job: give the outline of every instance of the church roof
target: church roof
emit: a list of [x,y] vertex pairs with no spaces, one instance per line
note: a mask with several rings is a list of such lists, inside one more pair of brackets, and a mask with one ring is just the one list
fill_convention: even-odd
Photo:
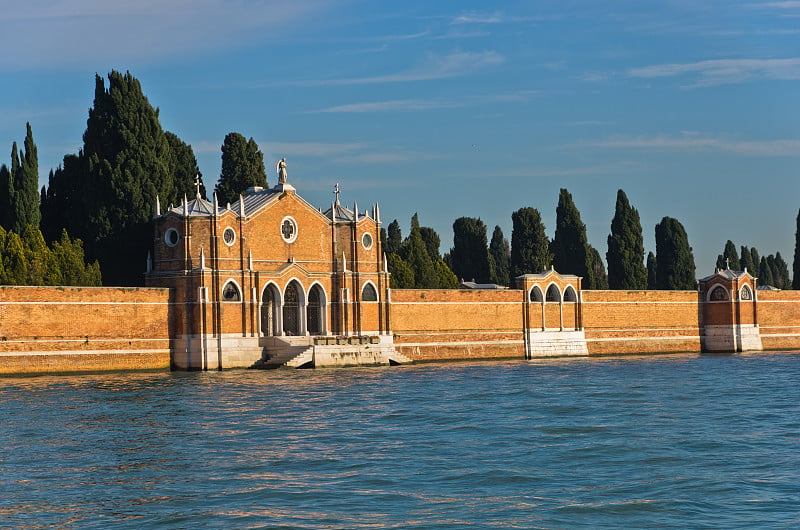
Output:
[[357,212],[358,219],[356,219],[356,212],[337,202],[331,205],[333,206],[322,213],[324,215],[335,222],[348,222],[357,221],[369,216],[367,216],[366,212]]
[[733,280],[741,278],[745,276],[753,276],[746,269],[742,271],[736,271],[729,269],[718,269],[715,273],[706,277],[700,279],[701,282],[707,282],[713,278],[721,276],[726,279]]

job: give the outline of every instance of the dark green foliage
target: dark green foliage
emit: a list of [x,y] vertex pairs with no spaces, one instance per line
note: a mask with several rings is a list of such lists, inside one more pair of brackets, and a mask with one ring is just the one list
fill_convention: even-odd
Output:
[[433,229],[429,227],[420,227],[420,233],[429,255],[433,261],[435,261],[441,258],[439,251],[441,240],[437,232]]
[[201,198],[206,198],[206,191],[205,186],[202,181],[202,175],[199,169],[196,158],[191,146],[182,141],[179,137],[170,131],[166,131],[165,136],[170,148],[170,170],[175,180],[179,197],[185,196],[190,200],[194,198],[198,192],[195,186],[195,179],[199,177],[200,183],[199,193]]
[[722,254],[718,256],[715,267],[720,270],[724,270],[728,269],[735,271],[740,271],[742,270],[739,258],[735,244],[730,239],[726,243]]
[[647,272],[647,290],[653,290],[657,289],[657,264],[655,255],[650,251],[647,256],[647,266],[646,264]]
[[478,218],[462,217],[455,220],[453,225],[454,237],[454,245],[449,254],[451,268],[458,279],[466,281],[474,281],[478,283],[487,283],[489,279],[489,255],[487,245],[487,233],[485,224]]
[[774,283],[775,284],[771,268],[769,265],[766,257],[762,257],[760,261],[758,280],[758,286],[771,286],[775,287]]
[[[792,289],[796,290],[800,289],[800,211],[798,211],[796,222],[795,244],[793,266]],[[0,183],[3,181],[0,178]]]
[[749,274],[753,275],[757,275],[757,265],[753,262],[752,257],[750,250],[747,246],[741,246],[741,252],[740,265],[743,271],[746,269]]
[[689,246],[688,237],[683,226],[675,218],[665,217],[655,226],[656,252],[656,284],[658,289],[665,290],[692,290],[696,289],[695,263],[691,247]]
[[767,262],[770,267],[773,276],[774,286],[780,289],[791,289],[791,283],[788,270],[788,265],[782,257],[779,251],[773,256],[771,255],[767,257]]
[[644,262],[644,248],[642,228],[638,211],[631,206],[625,193],[620,189],[617,194],[615,214],[611,224],[611,232],[607,239],[608,249],[606,256],[608,264],[608,284],[611,289],[620,289],[637,290],[647,288],[647,272]]
[[760,267],[760,258],[759,253],[755,247],[751,247],[750,251],[751,255],[751,260],[753,264],[753,273],[754,275],[759,271]]
[[15,141],[12,146],[11,159],[11,169],[4,165],[0,166],[0,225],[21,235],[26,225],[32,225],[39,228],[40,221],[38,175],[38,151],[33,139],[31,126],[27,122],[24,149],[21,158]]
[[97,286],[101,285],[100,270],[97,262],[87,265],[84,261],[82,243],[79,239],[71,240],[63,230],[60,241],[55,241],[49,249],[40,230],[32,225],[24,226],[22,237],[11,231],[7,232],[0,226],[0,285],[70,285]]
[[137,285],[142,283],[146,256],[152,241],[152,230],[149,223],[158,196],[163,204],[179,204],[184,192],[192,189],[194,175],[181,175],[189,182],[178,182],[173,174],[179,165],[159,122],[158,110],[152,107],[142,92],[140,84],[131,74],[112,71],[108,76],[108,89],[102,77],[96,76],[94,105],[89,111],[83,149],[78,155],[66,155],[63,167],[56,170],[51,177],[42,211],[47,239],[57,237],[62,227],[83,240],[90,259],[100,259],[105,283],[117,285]]
[[399,253],[402,245],[402,233],[398,222],[395,218],[388,226],[387,237],[385,250],[386,254]]
[[539,211],[530,207],[524,207],[512,213],[512,230],[510,264],[510,277],[515,278],[524,274],[532,274],[539,273],[549,268],[553,262],[553,256],[550,251],[550,241],[546,235]]
[[443,259],[439,259],[434,263],[435,273],[437,278],[438,288],[443,289],[455,289],[459,288],[459,282],[457,277]]
[[510,286],[510,250],[508,241],[505,237],[500,226],[495,226],[491,241],[489,245],[490,262],[491,266],[490,271],[489,282],[505,286]]
[[558,272],[565,274],[574,274],[582,277],[584,289],[596,289],[592,273],[585,224],[581,221],[580,214],[574,203],[571,195],[568,190],[561,188],[556,213],[556,228],[554,237],[550,245],[550,249],[553,255],[553,264]]
[[404,248],[404,260],[414,273],[414,287],[423,289],[438,288],[438,283],[433,260],[432,260],[425,242],[422,237],[417,215],[415,212],[411,222],[411,231],[403,246]]
[[609,280],[600,253],[593,247],[589,244],[589,255],[591,264],[592,278],[594,279],[594,283],[591,289],[596,289],[601,290],[609,288]]
[[388,268],[391,273],[390,286],[391,288],[400,289],[407,289],[414,288],[414,272],[397,253],[388,254]]
[[248,140],[239,133],[232,132],[227,134],[221,147],[222,155],[222,166],[221,175],[216,188],[216,192],[220,205],[237,201],[240,194],[250,187],[254,186],[267,187],[267,182],[263,157],[263,153],[259,149],[257,144],[252,137]]

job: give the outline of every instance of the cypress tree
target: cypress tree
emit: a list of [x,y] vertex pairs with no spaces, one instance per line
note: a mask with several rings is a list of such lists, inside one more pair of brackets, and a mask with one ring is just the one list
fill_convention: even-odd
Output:
[[195,155],[191,146],[183,141],[176,135],[169,131],[165,131],[165,137],[170,148],[170,171],[174,177],[179,197],[185,196],[190,200],[195,197],[197,190],[194,183],[196,178],[200,178],[200,187],[199,191],[201,198],[206,198],[206,189],[202,179],[202,175],[199,169]]
[[467,281],[474,281],[478,283],[487,283],[489,276],[489,255],[487,245],[487,233],[485,224],[478,218],[462,217],[455,220],[453,224],[454,238],[454,245],[450,252],[450,265],[457,278]]
[[[794,254],[793,267],[792,288],[796,290],[800,289],[800,211],[799,209],[796,221],[795,245]],[[0,183],[3,181],[0,178]]]
[[14,190],[13,195],[13,216],[12,229],[21,234],[27,225],[38,228],[40,224],[38,173],[38,151],[33,139],[30,123],[26,123],[26,136],[24,142],[24,149],[17,172],[13,179]]
[[553,263],[557,271],[561,273],[574,274],[584,278],[583,285],[588,289],[596,289],[592,272],[585,224],[581,221],[580,214],[568,190],[561,188],[557,209],[555,234],[550,246],[553,257]]
[[593,289],[604,290],[609,288],[609,281],[601,255],[593,246],[588,245],[592,276],[594,282]]
[[259,149],[252,137],[248,140],[239,133],[232,132],[226,135],[221,149],[222,153],[222,170],[216,189],[216,194],[221,205],[238,201],[238,196],[251,186],[267,187],[267,182],[263,157],[263,153]]
[[431,260],[435,262],[441,258],[439,251],[441,241],[439,235],[433,228],[427,227],[419,227],[420,233],[421,236]]
[[741,246],[741,254],[740,263],[742,270],[746,270],[752,275],[757,275],[757,265],[753,262],[752,257],[750,250],[747,246]]
[[791,283],[788,270],[788,265],[782,257],[780,252],[776,252],[775,256],[770,255],[767,259],[768,264],[771,268],[775,287],[782,289],[787,289],[791,288]]
[[665,290],[692,290],[696,289],[695,264],[693,255],[684,227],[675,218],[665,217],[655,227],[656,251],[656,284],[658,289]]
[[769,265],[766,257],[762,257],[760,261],[758,283],[759,286],[775,286],[775,284],[771,269]]
[[459,288],[459,284],[458,279],[443,259],[439,259],[434,263],[435,273],[437,278],[438,288],[443,289],[455,289]]
[[625,193],[622,189],[618,190],[614,217],[611,224],[611,232],[608,238],[608,249],[606,256],[608,267],[608,284],[611,289],[626,289],[639,290],[647,287],[647,271],[644,264],[644,248],[642,228],[638,211],[631,206]]
[[62,275],[62,285],[81,286],[101,286],[101,282],[100,269],[97,260],[90,264],[85,263],[85,258],[81,239],[70,240],[66,230],[62,230],[60,239],[53,242],[52,247],[52,251]]
[[417,213],[412,216],[410,233],[404,246],[405,250],[404,260],[413,272],[414,278],[414,287],[426,289],[437,288],[438,284],[433,261],[422,237]]
[[409,289],[414,288],[414,272],[404,260],[396,253],[388,254],[387,262],[389,270],[391,274],[390,281],[390,287],[396,289]]
[[0,226],[6,230],[10,230],[13,222],[12,216],[13,208],[12,195],[13,197],[13,183],[10,170],[4,163],[0,167]]
[[28,276],[28,267],[23,243],[18,235],[14,231],[10,231],[6,234],[4,247],[2,253],[3,268],[5,272],[4,284],[9,285],[26,285]]
[[387,237],[385,249],[386,253],[389,254],[395,253],[399,254],[402,244],[402,233],[398,222],[395,218],[388,226]]
[[553,261],[553,256],[550,250],[550,242],[545,233],[545,228],[541,220],[541,216],[538,210],[530,207],[524,207],[512,213],[512,231],[510,265],[510,275],[512,279],[521,275],[538,273],[550,268]]
[[733,271],[741,271],[742,269],[739,257],[735,245],[731,240],[727,240],[722,254],[717,257],[716,268],[720,270],[724,270],[729,267]]
[[656,258],[653,252],[649,252],[647,256],[647,290],[653,290],[657,289],[657,265]]
[[510,286],[509,253],[508,241],[504,236],[500,226],[495,226],[489,248],[489,253],[494,265],[490,275],[489,282],[505,286]]
[[760,270],[760,260],[759,253],[756,248],[757,247],[751,247],[750,251],[751,255],[751,260],[753,264],[753,270],[757,272]]

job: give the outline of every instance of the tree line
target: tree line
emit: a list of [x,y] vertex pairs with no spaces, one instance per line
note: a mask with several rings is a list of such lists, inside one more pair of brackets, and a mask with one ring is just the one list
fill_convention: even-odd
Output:
[[[159,109],[153,107],[143,93],[139,81],[128,72],[111,71],[106,79],[96,74],[93,100],[79,153],[64,155],[62,164],[50,171],[47,185],[38,190],[38,158],[30,123],[21,152],[13,142],[10,166],[0,165],[0,263],[0,283],[101,282],[114,285],[142,285],[145,258],[153,240],[150,223],[157,197],[165,207],[197,195],[206,199],[206,188],[191,146],[159,124]],[[561,273],[582,275],[585,289],[695,289],[695,262],[685,229],[676,219],[665,217],[655,226],[656,251],[645,255],[639,214],[619,189],[605,258],[587,241],[586,228],[568,190],[560,190],[553,240],[548,239],[538,210],[526,206],[512,213],[511,242],[496,225],[489,242],[485,225],[480,218],[462,217],[453,222],[453,247],[441,256],[439,235],[430,227],[420,226],[417,213],[412,217],[410,233],[404,240],[397,219],[381,232],[394,288],[457,288],[460,280],[511,286],[515,277],[553,267]],[[232,131],[225,136],[221,149],[222,167],[215,191],[220,204],[231,203],[250,186],[268,187],[262,151],[253,139]],[[789,279],[788,266],[779,253],[760,258],[756,249],[742,246],[741,259],[729,240],[716,266],[744,269],[758,275],[762,284],[783,288],[800,288],[800,212],[794,263],[794,284]],[[26,251],[29,264],[37,251],[43,253],[36,263],[49,263],[53,271],[44,275],[38,265],[23,272],[19,264]],[[54,256],[68,253],[60,262]]]

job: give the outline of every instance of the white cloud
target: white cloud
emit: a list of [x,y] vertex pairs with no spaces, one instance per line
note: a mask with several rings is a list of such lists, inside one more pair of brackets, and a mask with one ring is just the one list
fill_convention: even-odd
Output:
[[689,87],[706,87],[727,84],[739,83],[754,79],[791,80],[800,80],[800,57],[779,59],[728,59],[708,60],[691,63],[682,63],[662,64],[628,69],[628,76],[640,78],[649,78],[670,77],[695,74],[698,79]]
[[108,62],[123,64],[133,61],[156,61],[166,57],[190,54],[200,50],[215,50],[240,44],[256,36],[261,39],[278,37],[303,21],[318,19],[328,8],[332,0],[305,0],[301,2],[285,2],[277,0],[262,0],[258,2],[231,2],[224,0],[139,0],[132,2],[101,0],[28,0],[7,4],[0,13],[0,46],[5,51],[0,56],[0,68],[37,68],[45,66]]
[[501,12],[487,13],[481,13],[474,11],[470,11],[457,16],[452,19],[451,24],[455,25],[470,24],[494,24],[513,23],[537,21],[549,21],[561,18],[555,15],[537,16],[520,16],[508,15]]
[[460,108],[488,103],[518,103],[526,101],[539,94],[539,91],[525,90],[511,93],[448,99],[437,99],[423,100],[419,99],[399,100],[354,103],[335,106],[317,110],[308,111],[307,113],[357,113],[392,112],[425,111],[430,110]]
[[585,142],[571,145],[574,147],[592,147],[642,149],[657,150],[709,150],[722,151],[747,156],[800,156],[800,139],[750,140],[734,140],[703,135],[695,131],[683,131],[681,136],[666,135],[627,137],[614,137],[602,140]]
[[276,83],[274,85],[293,86],[335,86],[420,81],[443,79],[464,76],[480,70],[501,64],[505,61],[504,57],[495,51],[473,52],[462,52],[458,51],[446,55],[428,54],[422,65],[416,68],[392,74],[367,77],[331,79],[323,80],[289,81]]

